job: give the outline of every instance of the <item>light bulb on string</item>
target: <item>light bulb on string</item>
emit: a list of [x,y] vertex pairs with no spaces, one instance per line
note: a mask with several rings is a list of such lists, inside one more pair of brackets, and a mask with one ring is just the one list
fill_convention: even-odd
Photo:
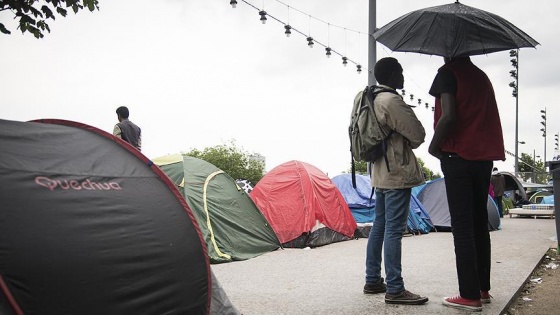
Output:
[[344,56],[342,57],[343,63],[344,64],[342,65],[347,66],[347,60],[348,58]]
[[284,27],[285,29],[285,33],[286,37],[290,37],[291,33],[291,26],[289,25],[285,25]]
[[362,70],[361,68],[362,66],[358,64],[357,66],[356,64],[358,74],[360,74]]
[[327,58],[330,58],[331,56],[331,50],[333,50],[329,47],[326,47],[325,50],[326,50],[326,54]]
[[313,48],[314,42],[313,43],[313,38],[311,37],[307,37],[308,45],[310,48]]
[[236,8],[237,2],[236,0],[231,0],[230,3],[230,5],[233,7],[231,8]]
[[267,19],[266,16],[267,15],[266,11],[263,10],[259,11],[259,13],[260,17],[261,15],[260,20],[263,23],[261,24],[266,24]]

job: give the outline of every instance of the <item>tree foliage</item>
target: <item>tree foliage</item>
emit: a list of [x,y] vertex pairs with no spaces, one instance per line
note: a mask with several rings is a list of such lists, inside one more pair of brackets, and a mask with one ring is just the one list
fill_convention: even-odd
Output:
[[426,166],[424,162],[421,158],[417,158],[418,162],[422,169],[426,181],[432,180],[434,179],[441,178],[441,174],[437,173],[435,173]]
[[536,161],[530,154],[522,153],[519,159],[518,168],[518,175],[523,181],[528,182],[538,183],[545,184],[550,180],[550,175],[546,171],[545,164],[542,160]]
[[235,142],[231,141],[230,145],[219,145],[212,147],[208,147],[202,150],[194,149],[182,155],[190,156],[201,159],[210,163],[222,170],[233,178],[236,179],[244,179],[249,180],[254,186],[264,175],[264,163],[260,161],[251,158],[251,154],[248,153],[241,149],[236,147]]
[[[19,28],[23,33],[28,32],[32,34],[37,38],[44,38],[44,31],[50,32],[50,28],[47,22],[50,19],[54,21],[57,15],[64,17],[68,14],[67,9],[71,9],[75,13],[85,8],[92,12],[96,9],[99,11],[98,0],[0,0],[0,12],[7,11],[13,13],[15,19],[19,19]],[[11,35],[11,31],[6,28],[4,24],[0,23],[0,32]]]
[[[367,162],[363,161],[355,161],[355,173],[357,174],[366,175],[368,174],[367,169]],[[350,168],[347,173],[351,173],[352,171],[351,165]]]

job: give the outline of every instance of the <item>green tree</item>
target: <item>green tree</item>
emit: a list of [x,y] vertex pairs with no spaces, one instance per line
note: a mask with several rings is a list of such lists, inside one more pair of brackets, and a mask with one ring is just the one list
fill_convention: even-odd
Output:
[[[75,13],[85,8],[92,12],[96,9],[99,11],[98,0],[0,0],[0,12],[4,11],[8,11],[13,14],[15,19],[19,19],[19,28],[23,34],[27,31],[32,34],[37,38],[43,38],[45,29],[50,33],[50,29],[47,20],[51,19],[54,21],[57,14],[65,18],[67,14],[67,8],[71,8]],[[7,34],[11,34],[4,24],[0,23],[0,32]]]
[[204,160],[214,165],[235,179],[244,179],[249,180],[255,186],[264,175],[264,163],[260,161],[251,158],[251,154],[247,153],[242,149],[236,147],[235,142],[232,140],[229,145],[219,145],[212,147],[208,147],[202,150],[194,149],[182,154]]
[[421,167],[425,177],[426,182],[427,181],[439,178],[441,178],[441,174],[437,173],[435,173],[426,166],[424,161],[420,158],[417,158],[418,162]]
[[[367,163],[364,161],[355,161],[355,173],[357,174],[366,175],[368,174],[367,169]],[[351,173],[352,171],[351,165],[347,173]]]
[[522,180],[526,182],[530,181],[534,183],[539,183],[543,184],[547,183],[550,179],[550,175],[546,173],[545,164],[542,160],[535,161],[531,155],[524,153],[522,153],[519,159],[518,168],[518,175]]

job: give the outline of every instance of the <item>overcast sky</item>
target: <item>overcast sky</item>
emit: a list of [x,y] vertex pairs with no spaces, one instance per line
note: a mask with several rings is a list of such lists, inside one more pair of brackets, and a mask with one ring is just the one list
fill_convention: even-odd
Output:
[[[55,118],[77,121],[111,132],[116,121],[115,109],[121,105],[129,106],[130,119],[142,128],[144,154],[150,158],[228,143],[233,140],[243,150],[265,156],[267,171],[291,159],[311,163],[332,177],[350,169],[350,159],[348,133],[349,114],[355,95],[368,83],[366,70],[358,75],[354,63],[345,68],[339,55],[327,59],[323,46],[308,47],[305,36],[293,32],[290,38],[285,37],[283,25],[270,18],[264,26],[260,21],[258,11],[240,0],[235,10],[227,0],[130,0],[108,1],[100,0],[100,10],[92,13],[86,10],[50,21],[51,32],[39,41],[29,34],[22,35],[9,12],[0,12],[0,21],[13,31],[11,35],[0,35],[0,118],[21,121],[43,118]],[[560,20],[560,2],[553,0],[536,0],[532,2],[517,0],[463,0],[461,3],[498,14],[526,32],[541,44],[536,49],[526,48],[520,50],[519,89],[519,140],[527,143],[519,146],[519,152],[544,156],[540,109],[546,109],[548,121],[547,159],[551,160],[554,153],[554,134],[560,131],[558,97],[560,66],[558,61]],[[367,68],[368,0],[249,0],[248,2],[300,30]],[[511,95],[510,59],[508,51],[472,57],[473,62],[487,72],[495,88],[502,122],[506,151],[515,152],[515,99]],[[434,100],[427,92],[438,68],[443,62],[441,57],[407,53],[393,53],[381,44],[377,44],[378,59],[389,55],[399,59],[404,68],[406,93],[433,106]],[[412,10],[453,2],[429,0],[377,0],[377,28]],[[414,110],[427,131],[426,142],[415,152],[434,172],[441,172],[438,161],[426,152],[433,133],[433,112],[421,105]],[[496,163],[500,170],[513,171],[515,158],[508,155],[506,161]]]

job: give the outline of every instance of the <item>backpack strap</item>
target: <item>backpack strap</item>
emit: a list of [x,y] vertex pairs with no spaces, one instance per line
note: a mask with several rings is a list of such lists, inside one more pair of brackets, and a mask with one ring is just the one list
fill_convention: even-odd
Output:
[[[382,141],[382,145],[383,155],[386,165],[388,173],[389,171],[390,173],[390,168],[388,159],[387,154],[387,143],[388,139],[392,136],[393,132],[392,128],[387,134],[381,127],[381,124],[380,124],[375,112],[374,105],[375,96],[380,93],[385,92],[386,92],[398,95],[398,93],[394,90],[382,88],[380,88],[372,92],[370,88],[369,91],[372,95],[367,97],[371,97],[371,101],[370,103],[372,107],[372,109],[373,115],[377,123],[380,127],[380,129],[384,137]],[[373,196],[373,191],[372,194]]]

